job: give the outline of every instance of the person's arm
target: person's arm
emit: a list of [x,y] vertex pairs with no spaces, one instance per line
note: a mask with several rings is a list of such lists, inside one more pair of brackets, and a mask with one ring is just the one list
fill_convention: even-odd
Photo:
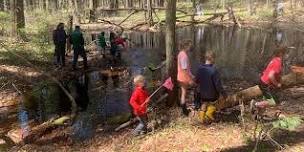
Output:
[[140,104],[139,106],[137,99],[138,101],[138,94],[135,90],[135,93],[134,91],[131,97],[129,102],[133,109],[136,110],[140,108]]
[[53,31],[53,41],[56,46],[57,42],[56,31]]
[[216,90],[219,94],[225,98],[227,97],[227,95],[223,87],[220,76],[219,72],[216,70],[214,75],[213,78],[213,82],[215,86]]
[[81,34],[80,41],[81,45],[84,45],[84,39],[83,34]]
[[70,33],[69,40],[70,44],[72,44],[73,46],[72,35]]
[[200,76],[200,71],[198,69],[195,75],[195,83],[199,84],[200,82],[200,78],[199,80]]
[[190,83],[193,83],[193,76],[188,73],[188,67],[189,69],[188,65],[188,61],[189,62],[187,58],[184,57],[180,59],[180,63],[178,64],[180,64],[182,69],[185,74],[185,75],[187,78],[186,79],[190,80]]
[[277,80],[275,76],[276,74],[277,73],[273,70],[269,72],[268,76],[272,84],[277,87],[281,87],[281,82],[280,84],[279,80]]

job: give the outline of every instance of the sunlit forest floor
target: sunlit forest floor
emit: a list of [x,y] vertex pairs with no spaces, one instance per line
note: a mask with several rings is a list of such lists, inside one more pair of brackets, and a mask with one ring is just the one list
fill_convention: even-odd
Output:
[[[112,151],[194,151],[251,151],[255,145],[252,140],[253,130],[253,121],[247,116],[245,121],[246,131],[238,119],[233,113],[223,117],[220,122],[205,126],[189,118],[181,117],[180,111],[175,108],[173,108],[166,113],[172,119],[169,123],[162,126],[144,136],[138,137],[132,137],[131,132],[131,127],[117,133],[100,131],[91,139],[84,141],[72,141],[68,139],[53,139],[45,143],[35,143],[22,146],[13,147],[11,151],[23,150],[28,151],[103,151],[107,152]],[[27,24],[27,28],[19,39],[26,40],[24,42],[12,40],[6,37],[0,37],[0,42],[6,48],[19,54],[39,68],[49,72],[56,76],[57,72],[53,65],[53,48],[50,37],[52,30],[58,22],[67,20],[66,16],[62,16],[58,18],[48,16],[47,18],[39,13],[35,15],[34,13],[27,21],[33,24]],[[44,79],[41,72],[39,72],[19,58],[0,47],[0,88],[1,101],[7,101],[13,103],[0,103],[8,106],[17,102],[20,98],[15,89],[11,84],[14,83],[20,90],[25,89]],[[286,151],[302,152],[304,149],[304,124],[294,131],[275,131],[274,137],[279,143],[287,147]],[[285,104],[279,107],[284,113],[292,115],[304,115],[304,108],[303,97],[297,95],[297,88],[303,88],[303,86],[298,86],[291,90],[284,90],[281,94],[281,98]],[[251,27],[260,26],[260,23],[264,25],[272,25],[273,20],[271,11],[265,11],[265,9],[261,9],[253,16],[249,17],[247,13],[237,12],[236,14],[240,19],[240,23],[245,26],[247,25]],[[302,31],[303,23],[303,11],[299,10],[292,12],[287,10],[285,15],[276,20],[284,24],[285,27],[292,27]],[[131,27],[143,21],[143,14],[140,13],[130,18],[132,22],[128,21],[121,25],[125,27]],[[260,144],[261,151],[276,151],[277,149],[266,141]],[[105,18],[117,23],[123,20],[125,16]],[[1,22],[5,28],[1,28],[1,33],[7,34],[9,29],[8,23]],[[1,123],[0,130],[0,138],[9,128]],[[84,28],[90,28],[91,26],[99,28],[104,26],[104,24],[94,24],[90,25],[83,25]],[[159,17],[162,21],[165,17],[164,12],[160,11]],[[197,20],[205,20],[208,16],[196,17]],[[3,20],[7,20],[6,14],[0,14]],[[91,54],[91,61],[94,60],[94,54]],[[219,20],[213,24],[222,24]],[[231,82],[228,87],[234,87]],[[178,17],[184,14],[178,13]],[[188,17],[184,20],[191,20]],[[40,16],[40,17],[34,18],[33,16]],[[157,22],[157,17],[153,19]],[[69,64],[67,69],[71,68]]]
[[[172,109],[168,112],[172,118],[172,122],[143,136],[137,137],[133,137],[131,134],[131,128],[125,130],[117,133],[97,133],[92,139],[82,142],[71,142],[58,140],[43,144],[32,144],[24,146],[20,149],[31,151],[37,150],[40,151],[102,151],[106,152],[115,151],[157,151],[161,152],[170,151],[189,151],[193,152],[206,151],[213,151],[234,152],[238,151],[243,152],[248,151],[252,151],[255,143],[252,138],[253,134],[253,124],[252,120],[246,120],[246,132],[236,116],[232,115],[224,117],[221,122],[215,123],[205,126],[196,122],[188,118],[183,118],[177,109]],[[287,131],[277,130],[273,132],[273,138],[287,148],[282,151],[291,152],[289,151],[300,152],[304,150],[304,124],[294,131]],[[286,113],[290,113],[303,114],[303,103],[301,102],[304,98],[302,98],[287,100],[287,104],[282,107]],[[259,151],[278,151],[277,148],[266,141],[259,144]]]

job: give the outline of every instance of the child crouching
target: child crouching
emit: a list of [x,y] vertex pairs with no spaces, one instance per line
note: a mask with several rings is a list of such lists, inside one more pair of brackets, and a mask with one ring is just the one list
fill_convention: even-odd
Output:
[[133,133],[135,136],[138,135],[146,133],[147,129],[147,120],[148,122],[147,115],[147,104],[146,104],[150,99],[148,93],[145,89],[144,87],[145,85],[145,78],[141,75],[139,75],[134,78],[134,82],[135,88],[133,92],[129,102],[131,106],[133,109],[133,113],[136,117],[136,118],[139,122],[139,123],[134,130]]

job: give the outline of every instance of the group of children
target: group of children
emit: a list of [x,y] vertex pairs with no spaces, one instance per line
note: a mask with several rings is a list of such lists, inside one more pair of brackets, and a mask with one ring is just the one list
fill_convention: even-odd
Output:
[[[199,100],[199,111],[207,114],[207,107],[210,103],[214,102],[220,98],[226,98],[227,94],[223,88],[219,73],[215,65],[215,53],[211,51],[207,51],[204,57],[205,58],[204,62],[199,67],[195,75],[192,74],[191,69],[190,58],[187,56],[192,47],[192,41],[186,41],[180,44],[179,53],[177,57],[177,79],[181,90],[180,105],[182,109],[183,114],[188,115],[190,111],[187,107],[186,100],[187,92],[190,87],[195,86],[198,88]],[[262,73],[260,79],[260,89],[262,90],[264,99],[259,102],[251,102],[251,107],[252,112],[257,110],[264,109],[267,107],[276,105],[278,101],[276,95],[276,91],[282,86],[281,81],[282,67],[283,57],[286,51],[286,47],[281,47],[276,50],[272,59]],[[141,75],[137,75],[134,79],[135,88],[133,92],[129,102],[133,109],[133,113],[140,122],[134,130],[134,134],[137,135],[146,132],[147,116],[147,102],[151,99],[148,97],[148,93],[145,89],[145,78]],[[211,120],[214,119],[211,115]]]
[[[203,113],[207,113],[207,105],[218,100],[220,98],[226,99],[227,95],[222,85],[219,73],[214,65],[215,61],[215,53],[211,51],[207,51],[205,57],[204,63],[200,65],[197,71],[195,77],[191,72],[190,59],[189,61],[188,53],[192,45],[190,41],[187,41],[182,44],[178,57],[178,72],[177,79],[180,85],[181,91],[180,105],[184,114],[188,115],[190,111],[187,107],[185,100],[187,93],[187,88],[194,86],[198,86],[199,102],[198,102],[200,111]],[[286,47],[280,47],[276,49],[271,61],[269,63],[261,75],[260,80],[259,86],[263,93],[263,100],[259,102],[252,100],[250,108],[252,113],[254,113],[270,106],[275,106],[278,102],[276,94],[277,90],[282,86],[281,82],[282,68],[282,62],[284,55],[286,52]],[[208,116],[212,120],[214,119],[212,115]]]
[[[110,53],[113,58],[119,58],[121,57],[121,53],[120,50],[126,47],[126,38],[123,38],[117,35],[113,32],[110,33],[109,39],[109,43],[107,43],[105,35],[105,32],[101,32],[98,36],[97,42],[98,50],[98,52],[99,50],[104,57],[106,53],[106,49],[109,45],[110,49]],[[123,48],[120,48],[121,47]]]

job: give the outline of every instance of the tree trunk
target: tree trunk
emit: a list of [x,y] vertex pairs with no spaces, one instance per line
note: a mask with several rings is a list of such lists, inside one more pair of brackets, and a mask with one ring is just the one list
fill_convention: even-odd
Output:
[[12,15],[13,20],[12,24],[13,22],[12,31],[12,36],[17,36],[17,33],[18,29],[23,28],[25,27],[24,12],[23,4],[23,0],[10,0],[11,15]]
[[192,0],[192,4],[193,14],[191,17],[191,21],[195,22],[193,21],[195,21],[195,15],[197,10],[196,9],[196,0]]
[[0,11],[4,11],[4,0],[0,0]]
[[24,10],[24,4],[23,0],[16,0],[17,5],[16,3],[17,9],[16,7],[16,12],[17,18],[16,16],[17,22],[17,29],[23,28],[25,27],[25,23]]
[[174,105],[177,100],[177,86],[176,88],[177,80],[177,72],[176,53],[176,37],[175,33],[176,25],[176,0],[168,0],[166,14],[166,63],[167,75],[171,77],[175,85],[174,89],[169,95],[168,105]]
[[147,15],[148,19],[148,23],[149,27],[153,26],[153,15],[152,4],[152,0],[147,0],[147,9],[148,17]]
[[91,0],[92,5],[90,9],[90,22],[95,22],[97,19],[97,17],[96,14],[97,16],[96,12],[98,5],[98,0]]

